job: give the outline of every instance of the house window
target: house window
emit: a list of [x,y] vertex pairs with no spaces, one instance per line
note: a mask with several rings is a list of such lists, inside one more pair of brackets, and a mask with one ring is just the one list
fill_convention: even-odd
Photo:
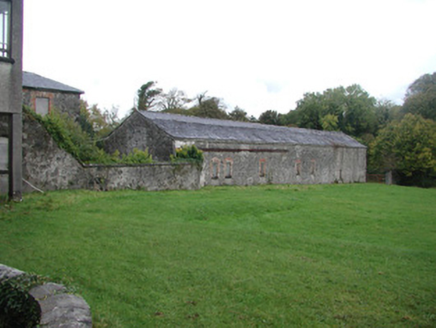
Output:
[[215,158],[213,158],[211,164],[211,178],[214,179],[218,179],[219,175],[219,166],[220,162],[219,159]]
[[259,176],[261,177],[265,177],[266,175],[266,161],[265,159],[261,159],[259,162]]
[[10,24],[11,2],[4,0],[0,0],[0,58],[10,58]]
[[50,100],[49,98],[41,97],[37,97],[35,100],[35,109],[36,113],[42,116],[44,116],[48,114],[49,112],[50,104]]
[[300,176],[301,174],[301,161],[299,160],[298,159],[295,163],[295,172],[296,176]]
[[225,178],[229,179],[232,178],[233,165],[233,161],[230,159],[228,157],[225,161],[225,174],[226,172]]

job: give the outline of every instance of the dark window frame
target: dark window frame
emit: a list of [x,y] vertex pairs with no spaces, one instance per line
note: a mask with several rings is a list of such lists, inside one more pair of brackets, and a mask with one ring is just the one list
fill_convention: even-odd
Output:
[[8,10],[7,14],[5,13],[0,13],[0,25],[2,25],[2,32],[0,35],[0,61],[14,62],[12,58],[12,0],[0,0],[0,3],[4,4],[8,6]]

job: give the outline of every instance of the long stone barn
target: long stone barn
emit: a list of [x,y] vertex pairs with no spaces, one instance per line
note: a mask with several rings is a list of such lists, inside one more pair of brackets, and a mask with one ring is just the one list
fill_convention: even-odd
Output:
[[148,149],[156,161],[168,161],[177,148],[187,145],[194,145],[205,153],[201,181],[201,185],[231,185],[278,184],[319,184],[365,182],[366,176],[366,147],[342,132],[332,132],[223,120],[178,115],[149,111],[136,111],[127,118],[104,141],[105,150],[112,153],[117,149],[121,154],[130,152],[135,148],[142,150]]

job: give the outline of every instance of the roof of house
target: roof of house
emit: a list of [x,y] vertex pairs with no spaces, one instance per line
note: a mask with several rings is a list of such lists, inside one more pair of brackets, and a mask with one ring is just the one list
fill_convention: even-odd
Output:
[[83,94],[84,91],[77,89],[56,81],[43,77],[34,73],[27,72],[23,72],[22,86],[27,88],[47,90],[58,91],[73,93]]
[[292,144],[326,146],[340,146],[356,148],[367,148],[349,136],[341,132],[334,132],[295,128],[244,122],[214,119],[163,113],[150,111],[139,111],[142,116],[154,123],[170,135],[176,139],[192,139],[210,141],[236,142],[247,143],[272,144]]

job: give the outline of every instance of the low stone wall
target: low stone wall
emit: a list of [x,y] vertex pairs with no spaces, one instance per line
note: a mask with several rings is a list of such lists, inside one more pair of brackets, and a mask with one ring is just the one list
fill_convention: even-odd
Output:
[[[74,328],[92,328],[92,320],[90,307],[82,297],[76,295],[68,294],[65,287],[63,285],[51,283],[47,283],[32,288],[29,293],[39,303],[41,310],[41,318],[39,327],[53,328],[57,327]],[[25,272],[0,264],[0,280],[12,279],[24,274]]]
[[77,161],[73,156],[61,149],[40,124],[30,118],[25,118],[23,126],[23,177],[26,182],[23,185],[23,191],[28,192],[34,191],[34,187],[42,190],[81,189],[111,190],[118,189],[135,189],[155,191],[160,190],[183,189],[200,189],[200,169],[191,164],[180,164],[164,163],[133,165],[84,165]]

